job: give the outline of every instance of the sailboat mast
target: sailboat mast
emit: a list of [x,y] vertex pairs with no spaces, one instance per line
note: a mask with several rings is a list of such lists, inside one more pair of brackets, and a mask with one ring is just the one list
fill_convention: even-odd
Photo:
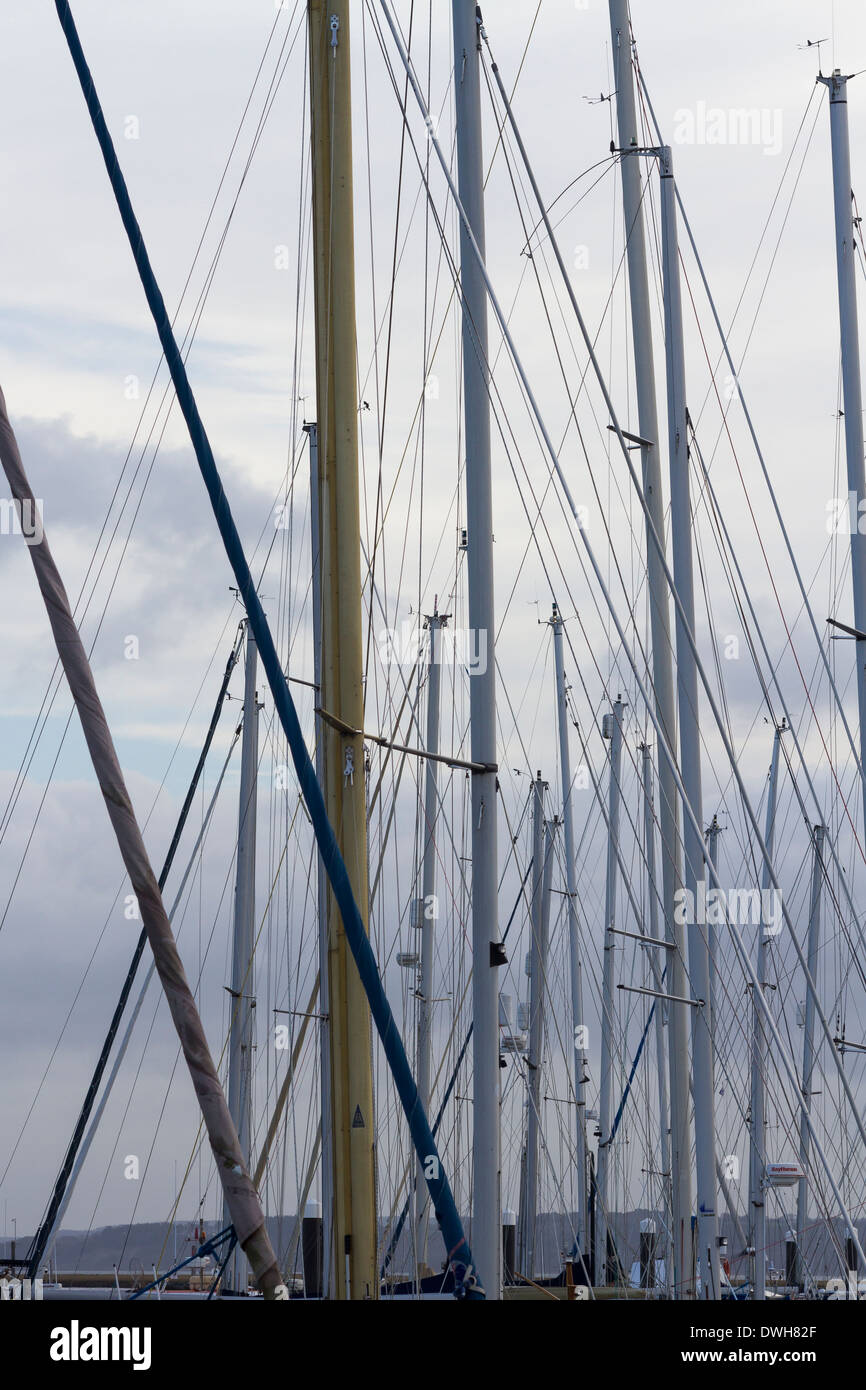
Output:
[[[438,816],[438,768],[440,705],[441,667],[441,629],[446,625],[450,615],[438,613],[438,605],[434,605],[434,613],[426,618],[430,639],[427,698],[426,752],[433,755],[426,760],[423,829],[422,896],[417,924],[421,935],[421,952],[417,1031],[417,1083],[420,1102],[426,1113],[430,1113],[431,1081],[434,950],[436,922],[438,917],[436,824]],[[417,1246],[419,1265],[426,1265],[428,1234],[429,1203],[423,1167],[419,1161],[416,1173]]]
[[[487,291],[469,233],[461,218],[460,253],[462,304],[462,357],[465,433],[468,598],[469,625],[479,658],[470,678],[471,759],[486,769],[471,773],[472,830],[473,1058],[473,1205],[472,1242],[478,1273],[490,1299],[500,1299],[502,1280],[500,1102],[498,966],[505,960],[498,927],[495,635],[487,309]],[[481,256],[485,255],[485,231],[481,124],[478,17],[475,0],[452,0],[456,134],[459,197]]]
[[[691,511],[686,420],[685,365],[677,235],[675,188],[670,147],[660,150],[662,244],[663,260],[673,576],[682,607],[676,618],[677,675],[681,773],[685,796],[702,827],[702,788],[697,665],[685,624],[695,633],[695,617]],[[711,1031],[709,953],[705,924],[694,910],[688,914],[688,961],[692,1000],[692,1063],[695,1128],[697,1215],[702,1295],[705,1300],[721,1297],[718,1231],[714,1106],[713,1047]],[[699,886],[704,900],[706,880],[703,839],[689,817],[684,817],[683,835],[686,901],[697,906]]]
[[[866,634],[866,538],[859,529],[862,516],[866,510],[866,467],[864,463],[864,443],[859,335],[856,287],[855,232],[853,218],[847,95],[847,78],[837,68],[830,77],[819,76],[818,81],[827,86],[829,93],[836,249],[841,348],[841,365],[848,490],[848,504],[845,509],[850,534],[854,624],[858,634]],[[855,658],[859,709],[861,777],[864,801],[864,827],[866,823],[866,640],[859,636],[855,642]]]
[[[654,1017],[658,1082],[661,1182],[663,1198],[663,1210],[665,1261],[665,1274],[668,1284],[672,1276],[672,1243],[669,1108],[666,1059],[664,1002],[657,999]],[[652,757],[649,744],[641,744],[645,829],[645,852],[648,882],[649,927],[651,939],[659,940],[659,933],[655,855],[655,830]]]
[[[716,1030],[719,1022],[718,1005],[718,930],[715,921],[707,923],[710,992],[709,999],[711,1033],[715,1052]],[[748,1242],[740,1220],[739,1213],[725,1166],[716,1153],[716,1175],[718,1186],[729,1212],[740,1249],[747,1247]],[[707,852],[709,863],[717,875],[719,860],[719,841],[722,829],[715,814],[706,832]],[[720,1258],[722,1249],[720,1244]]]
[[[749,1247],[751,1251],[753,1298],[760,1300],[766,1299],[766,1173],[765,1078],[767,1063],[767,1043],[763,1015],[755,1000],[753,1006],[750,1117],[750,1207],[751,1215]],[[773,852],[781,728],[777,727],[774,736],[768,790],[764,839],[770,856]],[[757,978],[762,990],[766,987],[767,939],[763,917],[764,897],[770,886],[766,862],[762,876],[762,909],[758,932],[757,963]]]
[[[628,273],[643,484],[647,508],[647,566],[652,652],[652,676],[657,718],[670,750],[676,748],[676,721],[669,600],[664,566],[651,533],[662,539],[666,533],[659,446],[659,432],[640,157],[627,152],[639,144],[632,64],[628,0],[609,0],[615,92]],[[677,823],[677,796],[675,775],[666,757],[660,754],[658,770],[662,895],[667,938],[674,948],[668,955],[670,1101],[674,1267],[667,1272],[674,1297],[686,1297],[691,1290],[692,1244],[691,1220],[692,1202],[688,1037],[688,1005],[681,1002],[686,996],[686,944],[684,927],[675,921],[675,895],[681,883],[682,865]]]
[[544,820],[544,795],[547,787],[539,771],[533,785],[532,833],[533,837],[533,863],[531,909],[531,934],[529,960],[530,1003],[529,1008],[529,1046],[526,1059],[527,1075],[527,1111],[526,1148],[520,1216],[521,1248],[519,1253],[521,1273],[530,1278],[536,1275],[536,1244],[541,1088],[544,1030],[544,997],[546,982],[549,896],[552,864],[552,835]]
[[563,653],[563,622],[555,603],[551,620],[553,634],[561,782],[562,787],[564,843],[568,913],[569,955],[573,1035],[574,1089],[576,1105],[576,1152],[578,1203],[576,1234],[577,1253],[579,1257],[586,1257],[587,1186],[586,1081],[587,1040],[583,1008],[582,958],[577,913],[577,893],[570,751],[569,745],[567,701]]
[[[228,1092],[228,1105],[245,1162],[250,1165],[254,999],[255,880],[258,752],[257,649],[254,637],[247,623],[239,811],[233,933]],[[226,1278],[227,1286],[239,1292],[246,1292],[246,1260],[237,1247],[229,1264]],[[224,1204],[223,1225],[232,1224],[228,1205]]]
[[[818,958],[820,942],[821,912],[821,893],[824,873],[823,854],[825,827],[819,823],[813,829],[813,864],[807,948],[807,968],[812,981],[817,982]],[[810,1144],[810,1134],[805,1112],[800,1113],[800,1131],[799,1160],[804,1175],[798,1184],[796,1224],[796,1283],[805,1284],[804,1246],[808,1217],[808,1180],[807,1176]],[[804,1010],[804,1024],[802,1090],[804,1107],[811,1113],[812,1080],[815,1058],[815,1011],[813,993],[807,989]]]
[[623,702],[618,697],[611,714],[604,717],[602,733],[610,743],[609,761],[610,777],[609,786],[608,841],[603,949],[603,962],[598,1154],[596,1180],[598,1214],[597,1219],[595,1280],[599,1286],[614,1281],[617,1267],[614,1242],[610,1228],[610,1180],[615,1042],[614,991],[615,932],[622,736]]
[[[714,1039],[718,1017],[717,1012],[718,937],[717,927],[714,921],[707,924],[710,982],[709,1002],[711,1027]],[[721,829],[715,814],[711,823],[706,832],[707,850],[709,862],[718,874],[718,852]]]
[[[319,974],[318,1011],[321,1111],[321,1188],[322,1234],[321,1286],[326,1297],[336,1296],[332,1281],[333,1259],[333,1156],[331,1102],[331,1073],[328,986],[328,889],[326,872],[322,856],[316,855]],[[308,437],[310,473],[311,583],[314,684],[317,692],[321,692],[322,670],[322,527],[320,496],[318,430],[316,422],[308,422],[303,426]],[[323,730],[320,724],[315,742],[315,764],[317,780],[322,788],[327,784]]]
[[[353,730],[363,729],[364,715],[356,353],[349,0],[308,0],[309,27],[318,458],[322,588],[322,662],[320,706]],[[333,894],[329,894],[327,980],[334,1205],[331,1286],[338,1299],[376,1298],[378,1291],[373,1099],[370,1012],[358,971],[350,955],[340,912]],[[365,929],[369,929],[366,802],[362,735],[340,731],[320,719],[318,734],[325,751],[325,801]]]

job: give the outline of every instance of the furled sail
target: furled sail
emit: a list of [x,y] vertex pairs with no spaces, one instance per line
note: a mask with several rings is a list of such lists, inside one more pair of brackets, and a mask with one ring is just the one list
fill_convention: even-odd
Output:
[[262,1207],[244,1163],[236,1133],[195,1002],[184,971],[158,885],[134,813],[89,662],[57,567],[51,554],[0,389],[0,458],[18,512],[34,520],[27,533],[28,546],[60,659],[73,696],[92,762],[103,794],[124,864],[135,892],[153,956],[198,1099],[234,1228],[265,1298],[288,1298],[267,1232]]

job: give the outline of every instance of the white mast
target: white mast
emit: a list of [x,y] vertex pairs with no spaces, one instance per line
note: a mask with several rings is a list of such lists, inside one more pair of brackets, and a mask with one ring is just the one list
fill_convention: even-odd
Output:
[[618,696],[611,715],[604,716],[602,733],[610,742],[609,765],[610,769],[608,827],[608,838],[603,959],[601,1058],[598,1155],[596,1180],[597,1204],[596,1247],[594,1278],[597,1285],[602,1286],[614,1281],[617,1261],[609,1224],[610,1182],[610,1155],[614,1061],[614,965],[617,874],[617,849],[619,822],[623,703]]
[[[715,921],[707,923],[710,989],[709,999],[711,1028],[714,1036],[717,1019],[717,984],[718,962],[718,933]],[[708,857],[711,865],[718,873],[718,844],[721,828],[715,814],[711,823],[706,832]]]
[[[866,507],[866,470],[864,466],[864,445],[860,357],[857,302],[847,97],[847,78],[837,68],[830,77],[819,76],[818,81],[827,86],[829,92],[838,290],[841,343],[841,364],[849,505],[844,511],[850,522],[854,626],[858,634],[866,634],[866,538],[860,533],[859,524]],[[866,821],[866,640],[859,636],[854,643],[859,709],[861,765],[864,801],[864,825]]]
[[[422,900],[418,908],[417,924],[421,933],[421,954],[417,1025],[417,1084],[420,1102],[428,1116],[430,1112],[433,996],[433,972],[435,925],[438,916],[437,881],[437,848],[435,831],[438,811],[438,763],[433,756],[426,759],[423,834]],[[431,756],[439,753],[439,729],[441,672],[440,631],[447,623],[449,615],[438,613],[438,604],[434,604],[434,613],[426,618],[426,623],[430,636],[427,700],[426,750]],[[416,1211],[419,1264],[426,1265],[429,1214],[429,1203],[423,1165],[419,1162],[416,1169]]]
[[[807,988],[804,1010],[804,1024],[802,1090],[804,1110],[800,1116],[800,1136],[799,1159],[804,1175],[798,1184],[796,1234],[797,1281],[802,1285],[805,1281],[804,1252],[805,1235],[808,1219],[808,1180],[806,1176],[809,1157],[810,1135],[805,1110],[811,1112],[812,1078],[815,1056],[815,1013],[813,992]],[[820,824],[813,827],[813,867],[807,949],[807,968],[811,980],[817,984],[818,956],[820,941],[821,893],[823,879],[823,850],[825,827]]]
[[[663,1197],[663,1216],[665,1236],[665,1267],[666,1281],[669,1287],[672,1274],[671,1159],[665,1040],[665,1001],[657,998],[654,1015],[658,1082],[661,1182]],[[655,859],[655,830],[653,796],[652,758],[649,746],[644,743],[641,747],[645,821],[645,851],[647,870],[650,937],[659,941],[658,907]]]
[[473,1199],[472,1246],[477,1269],[488,1299],[500,1299],[502,1278],[499,1030],[497,966],[504,961],[498,927],[496,745],[493,573],[488,349],[486,285],[471,241],[473,236],[483,260],[485,240],[478,25],[474,0],[452,0],[458,190],[472,236],[461,218],[460,231],[465,438],[468,594],[469,625],[479,655],[484,654],[470,680],[471,759],[489,770],[472,772],[473,1104]]
[[527,1076],[527,1121],[526,1156],[521,1207],[521,1272],[532,1279],[538,1271],[536,1257],[541,1087],[544,1052],[544,1021],[549,929],[549,913],[553,858],[553,833],[550,823],[544,822],[544,794],[547,788],[539,771],[533,786],[533,863],[531,914],[529,1044],[526,1058]]
[[[750,1121],[750,1232],[749,1247],[751,1251],[753,1298],[763,1300],[766,1296],[766,1197],[765,1175],[766,1165],[765,1136],[765,1075],[767,1063],[767,1043],[763,1016],[755,1000],[753,1007]],[[769,855],[773,854],[780,741],[784,725],[775,729],[769,779],[764,839]],[[768,943],[763,916],[764,897],[771,887],[765,861],[762,876],[762,908],[758,934],[756,973],[761,989],[766,987],[766,952]]]
[[530,1241],[528,1216],[530,1187],[534,1182],[534,1166],[530,1160],[530,1151],[535,1133],[530,1123],[532,1108],[532,1020],[538,1016],[536,950],[539,941],[544,867],[543,856],[544,826],[543,785],[540,770],[531,786],[531,827],[532,839],[530,911],[530,947],[527,957],[526,972],[529,978],[529,1005],[530,1037],[526,1059],[527,1076],[526,1101],[527,1118],[525,1142],[521,1157],[520,1194],[518,1217],[518,1247],[519,1271],[531,1277],[532,1271],[526,1266]]
[[[715,1050],[716,1029],[718,1018],[717,1008],[718,952],[718,931],[715,922],[707,922],[710,990],[710,1026]],[[737,1237],[742,1247],[747,1246],[748,1242],[741,1224],[739,1215],[723,1164],[716,1153],[716,1172],[719,1188],[725,1200]],[[708,859],[714,870],[718,873],[718,860],[719,840],[722,828],[715,813],[706,833]]]
[[[640,158],[627,152],[639,144],[632,66],[628,0],[609,0],[625,231],[643,481],[647,510],[647,565],[652,644],[652,675],[657,717],[670,750],[676,749],[676,718],[668,589],[662,558],[652,537],[652,527],[662,543],[666,533],[659,448],[659,436]],[[676,1001],[686,998],[686,945],[684,928],[674,920],[675,896],[681,882],[682,868],[678,831],[676,781],[667,757],[659,755],[658,766],[662,893],[666,939],[676,947],[668,955],[670,1099],[674,1268],[666,1272],[675,1297],[687,1296],[691,1288],[692,1252],[691,1215],[692,1208],[688,1041],[688,1004]]]
[[582,958],[577,911],[577,891],[572,796],[572,781],[568,729],[567,699],[563,655],[563,623],[555,603],[551,619],[553,639],[557,695],[558,731],[563,807],[563,818],[568,914],[570,978],[574,1051],[574,1088],[576,1104],[576,1157],[578,1184],[578,1206],[576,1240],[579,1262],[586,1258],[587,1186],[586,1083],[587,1050],[585,1044],[585,1024],[583,1008]]
[[[238,838],[234,911],[229,1056],[228,1105],[245,1162],[250,1166],[254,998],[255,872],[258,750],[258,704],[256,696],[257,649],[251,629],[247,623]],[[227,1287],[246,1294],[247,1263],[237,1246],[227,1270]],[[224,1205],[224,1225],[232,1224],[229,1209]]]
[[[676,638],[681,772],[684,791],[693,813],[702,826],[702,795],[697,665],[685,625],[695,634],[695,617],[684,351],[676,219],[676,200],[670,147],[660,151],[661,199],[672,538],[674,582],[683,608],[676,618]],[[692,1059],[695,1132],[698,1231],[702,1298],[720,1298],[720,1277],[715,1146],[713,1060],[710,1009],[709,954],[705,923],[697,921],[697,911],[692,911],[688,927],[688,959],[692,1000]],[[699,888],[706,894],[703,838],[689,818],[684,818],[684,852],[686,901],[697,905]]]

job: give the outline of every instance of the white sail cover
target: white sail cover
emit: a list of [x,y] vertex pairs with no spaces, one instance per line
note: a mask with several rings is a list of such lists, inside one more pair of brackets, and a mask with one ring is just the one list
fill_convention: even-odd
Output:
[[22,525],[58,652],[74,701],[127,873],[135,893],[156,966],[199,1103],[236,1234],[249,1261],[258,1286],[266,1298],[286,1299],[287,1295],[267,1232],[262,1206],[245,1165],[234,1126],[154,875],[128,794],[90,665],[69,605],[67,594],[43,533],[42,524],[7,414],[5,398],[0,388],[0,457]]

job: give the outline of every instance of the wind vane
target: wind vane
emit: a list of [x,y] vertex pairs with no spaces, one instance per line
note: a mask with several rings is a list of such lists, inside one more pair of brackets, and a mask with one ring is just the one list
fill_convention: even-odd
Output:
[[825,37],[819,40],[806,40],[805,43],[797,45],[799,51],[806,51],[814,47],[818,49],[819,75],[821,74],[821,58],[820,51],[821,45],[827,42],[828,38]]

